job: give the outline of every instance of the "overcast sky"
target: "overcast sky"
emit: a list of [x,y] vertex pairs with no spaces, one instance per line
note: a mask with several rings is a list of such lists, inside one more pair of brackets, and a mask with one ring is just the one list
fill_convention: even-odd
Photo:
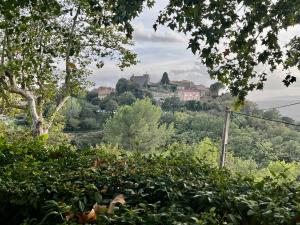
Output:
[[[137,75],[147,73],[151,76],[151,81],[155,82],[159,80],[164,72],[168,72],[171,80],[191,80],[199,84],[209,85],[214,82],[208,76],[206,67],[200,64],[200,60],[187,49],[188,39],[181,34],[175,33],[164,27],[159,27],[158,31],[154,33],[152,26],[159,12],[166,4],[168,0],[157,0],[156,5],[151,9],[145,9],[143,13],[133,22],[135,30],[134,35],[135,46],[132,49],[138,54],[139,64],[131,67],[121,72],[112,62],[107,62],[103,69],[98,70],[92,67],[93,73],[89,80],[96,82],[96,86],[110,86],[114,87],[118,79],[122,77],[129,78],[132,74]],[[278,99],[283,100],[287,99],[292,100],[300,100],[300,80],[295,84],[288,88],[284,87],[281,81],[285,75],[278,71],[270,76],[264,91],[255,91],[249,95],[249,99],[257,101],[264,100]],[[292,37],[296,35],[300,35],[300,27],[296,27],[280,34],[281,43],[284,43]],[[296,70],[295,72],[300,79],[300,73]]]

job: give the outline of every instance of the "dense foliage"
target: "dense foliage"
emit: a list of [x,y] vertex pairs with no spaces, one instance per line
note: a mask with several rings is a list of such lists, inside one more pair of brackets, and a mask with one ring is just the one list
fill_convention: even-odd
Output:
[[174,30],[184,33],[189,36],[189,47],[193,53],[199,55],[202,61],[207,67],[212,78],[217,79],[230,88],[232,94],[244,100],[249,91],[256,89],[263,89],[265,83],[269,75],[277,69],[284,70],[286,77],[283,83],[287,86],[296,81],[296,77],[291,68],[299,68],[299,34],[283,41],[288,45],[286,46],[280,42],[279,35],[282,31],[286,30],[300,23],[299,9],[300,5],[299,1],[287,0],[283,1],[261,0],[224,0],[220,1],[210,0],[205,1],[189,0],[170,0],[167,6],[161,13],[154,27],[156,30],[158,24],[163,24]]
[[[21,224],[25,225],[46,224],[152,224],[245,224],[253,225],[284,224],[295,224],[299,219],[299,184],[287,180],[283,183],[279,182],[277,178],[264,178],[257,182],[253,177],[234,176],[226,171],[220,171],[206,164],[206,159],[199,157],[200,152],[182,151],[181,145],[171,146],[164,154],[129,155],[119,150],[109,147],[77,150],[70,146],[62,146],[55,148],[43,145],[43,140],[36,141],[26,141],[10,143],[2,138],[0,142],[0,204],[1,224]],[[207,158],[209,151],[204,151],[202,155]]]
[[[69,98],[77,94],[88,85],[87,77],[90,73],[88,66],[92,64],[100,68],[104,65],[104,58],[113,59],[121,69],[137,63],[136,55],[127,48],[131,43],[133,29],[130,22],[141,12],[145,4],[151,6],[153,1],[107,1],[63,0],[39,1],[32,0],[14,1],[2,1],[0,8],[0,39],[1,49],[0,72],[0,95],[1,111],[15,108],[27,112],[30,118],[34,135],[40,135],[48,132],[53,123],[55,116]],[[43,112],[45,105],[50,103],[55,106],[52,111],[48,113],[48,117],[44,117]]]
[[150,99],[146,98],[146,99],[137,101],[131,106],[123,106],[119,108],[114,117],[110,118],[105,125],[104,130],[104,139],[110,143],[119,145],[128,150],[135,150],[142,151],[154,149],[162,145],[164,145],[173,133],[173,127],[171,123],[168,127],[166,124],[160,124],[160,119],[162,115],[162,110],[157,106],[153,105]]

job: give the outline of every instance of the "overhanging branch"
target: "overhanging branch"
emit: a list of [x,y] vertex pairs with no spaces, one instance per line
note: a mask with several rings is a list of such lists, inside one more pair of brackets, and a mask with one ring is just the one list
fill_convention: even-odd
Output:
[[57,114],[69,99],[71,97],[69,96],[65,96],[65,97],[61,99],[59,103],[57,105],[53,113],[49,119],[48,121],[47,128],[48,130],[51,127],[54,121],[55,117]]

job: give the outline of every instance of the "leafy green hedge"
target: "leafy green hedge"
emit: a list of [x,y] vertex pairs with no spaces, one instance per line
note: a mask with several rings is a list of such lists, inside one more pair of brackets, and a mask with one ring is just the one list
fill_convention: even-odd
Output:
[[[204,163],[182,153],[169,156],[147,155],[129,155],[107,147],[77,150],[70,146],[52,148],[45,146],[41,142],[31,141],[17,145],[0,140],[0,218],[1,224],[75,224],[81,223],[112,224],[232,224],[250,225],[289,224],[296,224],[300,214],[300,189],[298,183],[288,183],[280,184],[273,180],[268,178],[256,183],[253,178],[245,177],[233,177],[227,172],[212,168]],[[126,204],[121,201],[111,202],[118,194],[124,194]],[[113,213],[108,211],[113,202],[113,209]],[[88,218],[95,208],[96,214]]]

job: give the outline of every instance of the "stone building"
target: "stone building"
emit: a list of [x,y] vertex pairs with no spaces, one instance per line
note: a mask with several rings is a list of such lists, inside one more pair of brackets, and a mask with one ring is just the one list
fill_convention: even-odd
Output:
[[142,75],[144,76],[134,76],[134,75],[130,77],[130,81],[131,81],[136,84],[141,88],[147,87],[150,82],[150,76],[147,74]]

